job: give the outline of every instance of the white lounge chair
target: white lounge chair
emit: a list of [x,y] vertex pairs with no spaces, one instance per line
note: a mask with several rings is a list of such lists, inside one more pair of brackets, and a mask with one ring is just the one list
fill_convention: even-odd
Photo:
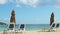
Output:
[[[23,32],[25,32],[25,24],[19,24],[19,26],[18,26],[18,30],[16,30],[16,33],[18,33],[18,34],[23,34]],[[25,34],[25,33],[24,34]]]
[[5,34],[15,34],[15,27],[14,23],[10,23],[8,26],[7,31],[6,29]]
[[60,31],[60,24],[58,23],[54,23],[50,26],[52,27],[48,30],[51,31]]
[[24,30],[25,32],[25,24],[20,24],[19,26],[19,30]]

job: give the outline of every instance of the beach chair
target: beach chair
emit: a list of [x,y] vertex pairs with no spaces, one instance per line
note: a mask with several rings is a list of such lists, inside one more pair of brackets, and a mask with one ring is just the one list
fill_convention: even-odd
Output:
[[25,31],[25,24],[19,24],[18,30],[16,30],[16,33],[21,34],[26,34],[24,33]]
[[25,30],[25,24],[21,24],[20,26],[19,24],[19,30]]
[[10,23],[8,27],[8,30],[14,31],[15,30],[15,26],[14,23]]
[[56,24],[56,28],[59,28],[59,24]]
[[8,26],[7,31],[6,29],[5,34],[15,34],[15,27],[14,23],[10,23]]
[[47,31],[50,32],[54,31],[55,27],[56,24],[54,23],[49,27],[51,28]]
[[58,23],[54,23],[50,26],[52,27],[48,30],[51,32],[52,31],[56,31],[54,32],[59,31],[60,31],[60,24]]
[[56,27],[56,31],[60,31],[60,23],[57,23],[55,29]]

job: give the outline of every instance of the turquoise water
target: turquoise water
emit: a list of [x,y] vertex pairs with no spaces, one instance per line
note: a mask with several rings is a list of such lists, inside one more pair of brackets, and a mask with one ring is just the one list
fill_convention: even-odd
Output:
[[[50,28],[50,25],[48,24],[26,24],[26,26],[25,30],[40,30],[46,28]],[[2,25],[4,26],[0,26],[0,31],[3,31],[7,29],[8,27],[8,25]],[[19,25],[16,25],[16,29],[18,30]]]

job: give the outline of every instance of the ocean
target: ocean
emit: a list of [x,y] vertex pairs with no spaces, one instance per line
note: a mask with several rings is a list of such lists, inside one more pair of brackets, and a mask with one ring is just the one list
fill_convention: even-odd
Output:
[[[50,28],[50,25],[48,24],[26,24],[25,29],[26,30],[41,30],[45,28]],[[8,27],[8,25],[5,25],[1,26],[0,24],[0,31],[3,31],[7,29]],[[16,29],[18,30],[19,26],[20,25],[16,25]]]

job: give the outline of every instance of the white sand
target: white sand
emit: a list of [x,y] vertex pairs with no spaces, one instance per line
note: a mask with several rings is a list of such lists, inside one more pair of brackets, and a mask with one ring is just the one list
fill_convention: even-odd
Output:
[[0,34],[3,34],[3,32],[0,32]]
[[[20,31],[21,32],[18,31],[16,32],[10,32],[7,34],[60,34],[60,32],[46,32],[34,31],[22,31],[24,32]],[[5,34],[2,32],[0,32],[0,34]]]
[[60,32],[45,32],[33,31],[27,31],[26,34],[60,34]]

